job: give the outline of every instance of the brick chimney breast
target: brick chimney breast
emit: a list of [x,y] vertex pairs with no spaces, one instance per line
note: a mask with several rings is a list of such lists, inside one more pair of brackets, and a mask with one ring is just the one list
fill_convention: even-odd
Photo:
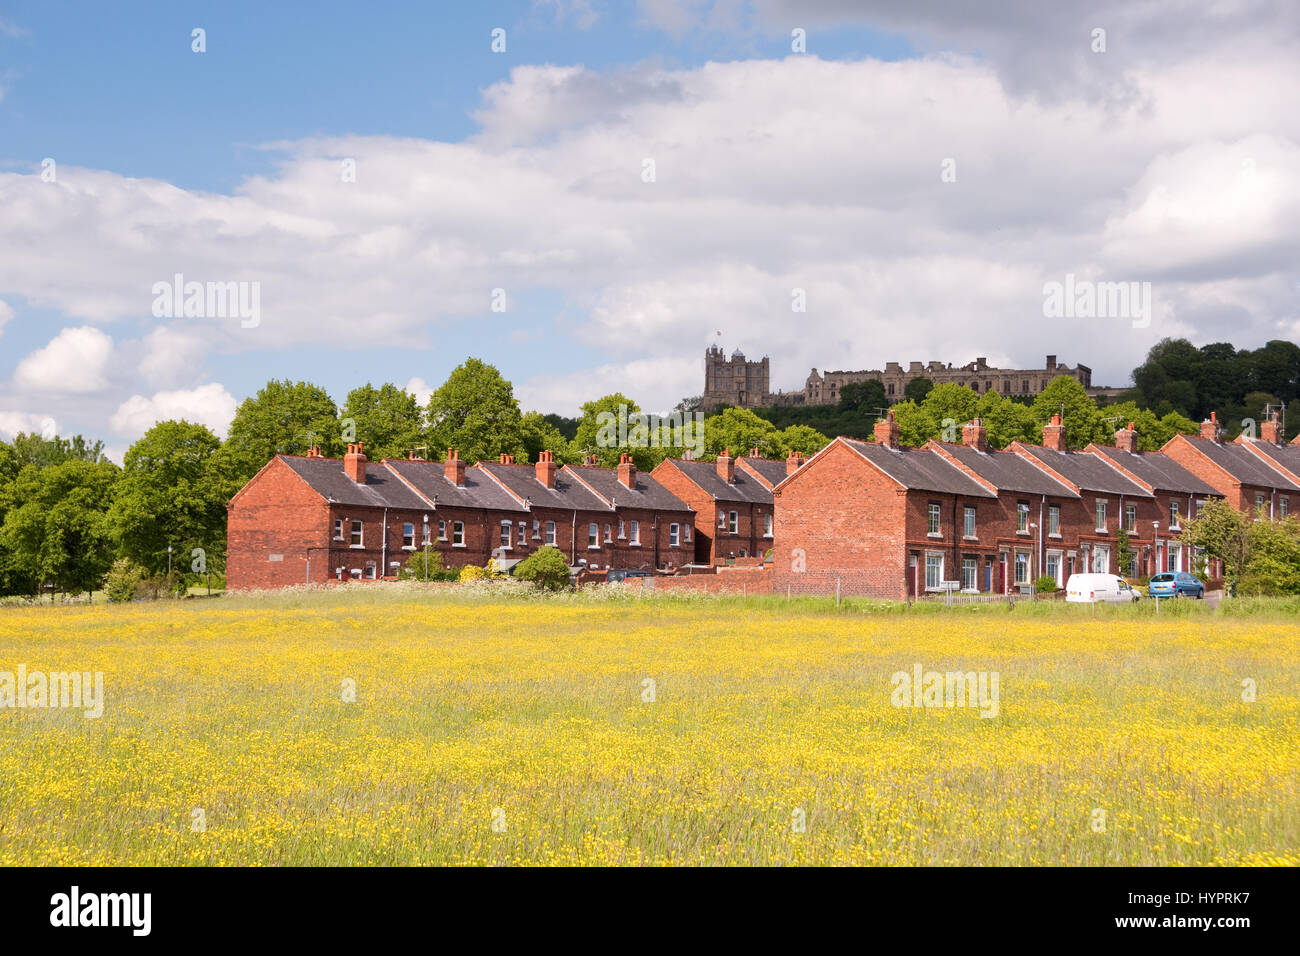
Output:
[[723,453],[717,457],[717,474],[728,484],[734,484],[734,460],[729,453],[729,449],[724,448]]
[[344,470],[348,477],[355,483],[364,485],[366,481],[366,466],[367,460],[363,448],[363,443],[359,442],[349,444],[347,453],[344,458]]
[[986,451],[987,445],[987,433],[981,419],[976,418],[963,426],[962,437],[962,444],[980,451]]
[[791,451],[787,459],[786,464],[787,475],[792,474],[803,464],[803,457],[801,453],[797,451]]
[[449,449],[444,466],[444,472],[446,479],[458,487],[463,487],[465,483],[465,461],[459,457],[457,449]]
[[1260,432],[1261,438],[1264,442],[1277,445],[1282,444],[1282,430],[1276,413],[1272,413],[1267,421],[1261,424]]
[[535,466],[535,472],[537,480],[549,489],[555,489],[556,467],[552,450],[543,450],[540,454],[539,459]]
[[1212,411],[1209,418],[1204,420],[1201,424],[1200,429],[1200,436],[1201,438],[1217,442],[1219,437],[1218,431],[1217,414]]
[[874,436],[877,443],[895,450],[899,448],[899,426],[894,417],[893,410],[888,410],[886,419],[876,423],[874,427]]
[[620,455],[620,460],[617,471],[618,481],[627,488],[635,490],[636,484],[636,480],[637,470],[631,455],[625,453]]
[[1130,422],[1127,427],[1116,431],[1115,436],[1115,442],[1117,450],[1133,453],[1137,453],[1137,435],[1134,422]]
[[1050,423],[1043,426],[1042,447],[1062,452],[1066,451],[1065,428],[1061,421],[1059,413],[1053,415]]

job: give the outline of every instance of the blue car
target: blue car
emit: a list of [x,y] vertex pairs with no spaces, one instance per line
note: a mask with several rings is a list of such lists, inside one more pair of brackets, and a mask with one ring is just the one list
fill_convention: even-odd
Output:
[[1204,596],[1204,584],[1190,572],[1160,572],[1150,578],[1148,593],[1151,598],[1191,597],[1201,600]]

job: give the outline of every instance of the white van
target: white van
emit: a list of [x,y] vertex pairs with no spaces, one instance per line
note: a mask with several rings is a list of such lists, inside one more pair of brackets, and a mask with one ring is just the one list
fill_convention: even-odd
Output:
[[1128,603],[1138,601],[1141,597],[1140,593],[1121,577],[1107,573],[1077,573],[1070,576],[1066,584],[1066,602],[1083,603],[1107,602],[1116,603]]

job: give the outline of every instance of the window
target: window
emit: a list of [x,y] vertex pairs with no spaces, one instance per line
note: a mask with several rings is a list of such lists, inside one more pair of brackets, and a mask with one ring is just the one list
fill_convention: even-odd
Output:
[[445,520],[439,520],[438,525],[438,540],[442,541],[446,541],[446,524]]
[[1055,504],[1051,504],[1048,510],[1048,534],[1054,536],[1059,536],[1060,532],[1060,506]]
[[403,523],[403,548],[408,549],[414,549],[415,545],[415,528],[414,524],[410,522]]
[[891,383],[887,387],[887,394],[891,396],[895,394],[895,385]]
[[612,532],[611,525],[607,523],[604,528],[604,540],[607,544],[612,542]]
[[669,527],[669,541],[670,547],[675,547],[679,546],[680,540],[680,527],[678,523],[671,523]]
[[1177,544],[1170,544],[1167,553],[1167,561],[1168,563],[1167,570],[1172,572],[1182,570],[1181,565],[1181,546]]
[[1100,547],[1095,550],[1093,561],[1093,571],[1096,573],[1109,573],[1110,569],[1109,554],[1109,548]]
[[629,530],[630,534],[629,543],[631,545],[639,545],[639,521],[635,520],[631,520],[629,523]]
[[465,547],[464,523],[461,521],[454,521],[452,524],[452,542],[453,546]]
[[738,534],[738,512],[733,510],[728,513],[728,532],[731,534]]
[[[1125,528],[1126,532],[1132,533],[1136,532],[1136,507],[1132,504],[1126,504],[1125,509]],[[1177,523],[1175,518],[1174,525],[1176,528]]]
[[537,519],[533,519],[532,524],[532,539],[537,541],[540,537],[540,521]]
[[548,520],[545,524],[545,543],[553,547],[556,543],[556,522]]
[[367,561],[365,569],[365,578],[369,580],[376,580],[376,564],[372,561]]
[[930,502],[928,508],[928,534],[936,536],[940,535],[940,504],[937,502]]
[[974,591],[978,590],[977,583],[977,570],[978,562],[976,558],[972,557],[964,557],[962,561],[962,589],[968,591]]
[[1196,516],[1200,517],[1203,512],[1206,503],[1204,499],[1198,499],[1195,506],[1196,512]]
[[1047,552],[1045,560],[1045,573],[1060,585],[1061,583],[1061,556],[1059,552]]
[[764,528],[764,536],[770,538],[773,534],[773,516],[770,514],[765,514],[763,526]]
[[344,537],[343,529],[344,525],[343,519],[339,518],[334,520],[334,532],[333,536],[334,540],[343,541]]
[[1288,507],[1289,499],[1284,496],[1279,498],[1279,517],[1286,518],[1288,514]]
[[527,547],[526,536],[527,525],[525,521],[520,521],[518,528],[518,541],[521,548]]
[[588,549],[599,549],[599,529],[598,524],[593,522],[589,524],[588,545]]
[[618,537],[621,541],[626,537],[625,532],[625,523],[623,519],[619,519],[618,524]]
[[1255,510],[1257,519],[1263,513],[1264,507],[1264,496],[1258,493],[1255,497]]
[[351,522],[350,547],[355,548],[363,548],[363,525],[362,521],[353,519]]
[[1096,530],[1102,532],[1106,532],[1106,501],[1099,498],[1096,502]]
[[684,528],[684,540],[687,544],[692,542],[692,527],[690,524],[686,524]]
[[1025,552],[1017,551],[1014,558],[1014,580],[1017,585],[1029,583],[1029,554]]
[[1170,527],[1175,530],[1179,528],[1181,523],[1181,513],[1180,502],[1176,500],[1171,500],[1170,505]]
[[976,538],[976,508],[973,506],[964,506],[964,516],[963,535],[967,538]]
[[500,546],[507,549],[511,549],[512,535],[512,522],[508,520],[504,520],[499,524],[501,525],[500,536]]
[[943,556],[939,554],[927,553],[926,558],[926,590],[938,590],[943,579]]
[[1029,511],[1029,503],[1022,501],[1017,503],[1016,527],[1017,533],[1028,533]]

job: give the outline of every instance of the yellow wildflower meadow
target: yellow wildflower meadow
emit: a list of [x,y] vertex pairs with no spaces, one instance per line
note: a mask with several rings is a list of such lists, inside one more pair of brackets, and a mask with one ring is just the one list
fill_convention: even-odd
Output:
[[[89,719],[78,709],[0,707],[0,864],[304,864],[1300,864],[1300,627],[1283,615],[1090,616],[1059,607],[1049,613],[898,613],[759,599],[537,599],[452,586],[434,591],[371,588],[287,596],[71,608],[0,609],[0,670],[103,672],[103,715]],[[895,673],[910,674],[925,671],[997,674],[996,717],[975,706],[900,707]]]

